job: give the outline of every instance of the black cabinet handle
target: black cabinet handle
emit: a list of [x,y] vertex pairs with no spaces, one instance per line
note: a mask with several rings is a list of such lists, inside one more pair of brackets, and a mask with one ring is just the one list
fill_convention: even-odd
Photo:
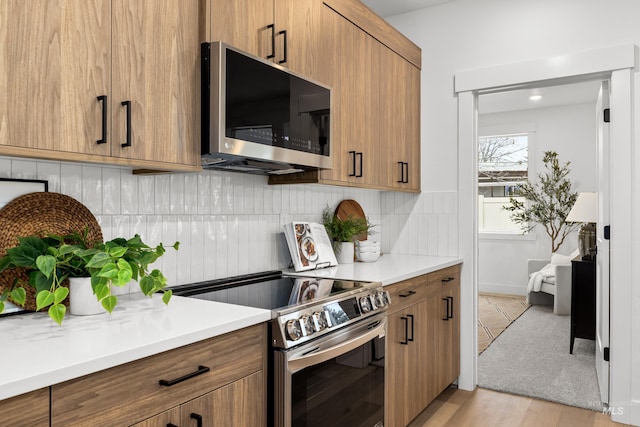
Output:
[[409,174],[408,163],[404,162],[406,163],[403,163],[403,183],[407,183],[410,181],[408,180]]
[[173,380],[159,380],[159,385],[169,387],[184,381],[205,373],[210,371],[210,368],[205,366],[198,366],[198,370]]
[[97,144],[103,144],[107,142],[107,116],[108,112],[107,95],[102,95],[97,97],[98,102],[102,103],[102,138],[96,141]]
[[202,415],[195,413],[191,413],[190,416],[190,418],[195,419],[197,422],[197,427],[202,427],[203,425],[203,419]]
[[169,423],[165,426],[168,427],[179,427],[177,426],[176,425],[172,423]]
[[409,297],[417,293],[415,292],[417,291],[409,290],[407,293],[403,294],[399,294],[399,298],[400,297],[404,298]]
[[356,175],[356,151],[349,151],[349,155],[352,156],[352,163],[353,173],[351,173],[347,176],[355,177]]
[[400,341],[400,344],[404,345],[408,345],[409,341],[408,336],[408,325],[409,321],[408,317],[402,316],[401,319],[402,320],[404,321],[404,332],[405,339],[402,341]]
[[445,297],[441,299],[446,303],[446,313],[445,317],[442,318],[442,320],[447,321],[449,320],[449,297]]
[[126,142],[120,145],[123,147],[127,147],[131,146],[131,101],[124,101],[120,104],[125,107],[126,111]]
[[360,153],[356,153],[357,156],[359,156],[359,161],[360,173],[355,177],[362,177],[363,175],[363,154],[361,151]]
[[283,59],[279,60],[278,63],[281,64],[286,63],[288,59],[287,58],[287,34],[286,30],[281,30],[283,31],[278,32],[278,35],[283,35],[284,38],[283,43]]
[[396,181],[399,183],[404,183],[404,163],[402,162],[397,162],[400,167],[400,180]]
[[453,317],[453,304],[454,298],[451,296],[447,297],[447,298],[449,301],[449,305],[450,309],[448,313],[448,316],[451,320]]
[[447,283],[452,281],[456,278],[452,277],[449,277],[445,278],[441,280],[443,283]]
[[270,59],[275,58],[275,28],[274,24],[268,24],[266,28],[271,30],[271,54],[270,54],[265,58]]
[[410,314],[408,314],[407,317],[410,318],[411,322],[411,338],[406,339],[411,342],[415,341],[414,340],[414,315]]

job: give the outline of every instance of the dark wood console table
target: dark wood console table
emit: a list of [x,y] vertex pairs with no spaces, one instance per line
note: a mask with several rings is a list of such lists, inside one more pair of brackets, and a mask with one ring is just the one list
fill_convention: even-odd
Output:
[[581,260],[579,257],[572,260],[571,324],[570,351],[571,355],[573,351],[574,343],[575,338],[581,338],[595,340],[596,320],[596,265],[595,260]]

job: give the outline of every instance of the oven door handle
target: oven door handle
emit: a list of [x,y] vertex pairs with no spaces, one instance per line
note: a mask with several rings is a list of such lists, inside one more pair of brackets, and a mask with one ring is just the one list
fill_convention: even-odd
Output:
[[377,337],[385,336],[386,321],[382,321],[377,325],[370,329],[365,333],[348,340],[337,345],[323,350],[292,358],[288,360],[288,369],[292,374],[308,367],[313,366],[348,352],[356,348]]

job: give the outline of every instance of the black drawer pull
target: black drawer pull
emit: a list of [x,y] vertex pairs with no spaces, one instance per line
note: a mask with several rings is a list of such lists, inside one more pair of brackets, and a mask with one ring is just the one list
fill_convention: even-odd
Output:
[[265,59],[270,59],[275,58],[275,28],[274,24],[268,24],[266,28],[271,30],[271,54],[267,55]]
[[121,104],[126,110],[126,142],[121,144],[122,147],[130,147],[131,145],[131,101],[122,101]]
[[287,56],[287,34],[286,30],[281,30],[283,31],[278,32],[278,35],[283,35],[284,39],[283,44],[283,59],[279,60],[278,63],[281,64],[285,63],[288,61]]
[[363,175],[363,153],[361,152],[356,155],[359,156],[359,161],[360,173],[355,176],[358,177],[362,177]]
[[397,183],[404,183],[404,163],[402,162],[397,162],[400,167],[400,180],[397,181]]
[[408,322],[409,324],[408,317],[401,316],[401,320],[405,321],[404,322],[404,335],[405,337],[403,341],[400,341],[400,344],[404,345],[408,345],[409,340],[410,341],[408,337]]
[[409,182],[409,170],[408,163],[404,162],[406,163],[403,163],[403,183],[405,183],[405,184]]
[[203,427],[203,419],[202,415],[195,413],[191,413],[190,416],[190,418],[195,419],[197,422],[197,427]]
[[397,296],[404,298],[409,297],[417,293],[415,292],[417,291],[410,290],[406,293],[404,294],[400,294]]
[[176,425],[172,423],[169,423],[165,426],[168,427],[179,427],[177,426]]
[[407,317],[411,319],[411,338],[406,339],[411,342],[415,341],[414,340],[414,315],[408,314]]
[[456,278],[452,277],[447,277],[447,278],[440,280],[444,283],[447,283],[452,281]]
[[450,309],[449,308],[449,297],[445,297],[441,299],[446,302],[446,313],[445,317],[441,318],[443,319],[441,320],[448,321],[450,317],[449,316]]
[[451,296],[450,296],[446,298],[449,300],[450,304],[449,303],[450,309],[448,316],[451,320],[453,317],[453,306],[454,298]]
[[101,139],[96,141],[97,144],[103,144],[107,142],[107,118],[108,114],[107,107],[108,109],[107,100],[107,95],[102,95],[97,97],[98,102],[102,102],[102,121],[101,119],[102,127],[102,135]]
[[357,173],[356,168],[356,151],[349,151],[349,155],[352,156],[353,161],[352,162],[353,173],[349,173],[350,178],[351,177],[355,177],[357,176],[356,173]]
[[197,371],[188,374],[173,380],[159,380],[159,385],[169,387],[184,381],[200,375],[210,371],[210,368],[205,366],[199,365]]

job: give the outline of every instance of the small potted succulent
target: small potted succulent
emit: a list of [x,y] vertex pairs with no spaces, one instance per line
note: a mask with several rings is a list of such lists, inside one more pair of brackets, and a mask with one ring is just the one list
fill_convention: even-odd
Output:
[[353,263],[354,257],[354,241],[358,236],[370,234],[373,226],[366,218],[355,218],[339,219],[327,206],[322,213],[322,221],[329,237],[333,242],[333,247],[340,264]]
[[[65,279],[85,278],[90,281],[91,293],[103,309],[111,313],[117,303],[117,296],[111,293],[111,285],[122,287],[132,280],[137,280],[142,292],[149,296],[158,291],[164,291],[162,299],[166,305],[171,297],[171,290],[165,290],[166,278],[158,269],[148,271],[149,266],[165,253],[165,248],[162,243],[153,248],[144,243],[138,234],[130,239],[118,238],[105,242],[87,242],[86,229],[84,234],[79,233],[63,236],[50,234],[43,237],[29,236],[19,238],[19,244],[7,250],[5,256],[0,259],[0,273],[14,269],[24,269],[29,280],[20,279],[20,274],[10,288],[5,290],[0,296],[0,313],[4,311],[5,301],[9,298],[19,305],[24,306],[27,293],[25,287],[30,286],[35,288],[36,311],[48,307],[48,315],[60,325],[66,313],[65,301],[70,292]],[[172,247],[177,250],[180,242],[176,242]],[[88,283],[84,287],[88,294]],[[69,298],[73,301],[73,295]]]

